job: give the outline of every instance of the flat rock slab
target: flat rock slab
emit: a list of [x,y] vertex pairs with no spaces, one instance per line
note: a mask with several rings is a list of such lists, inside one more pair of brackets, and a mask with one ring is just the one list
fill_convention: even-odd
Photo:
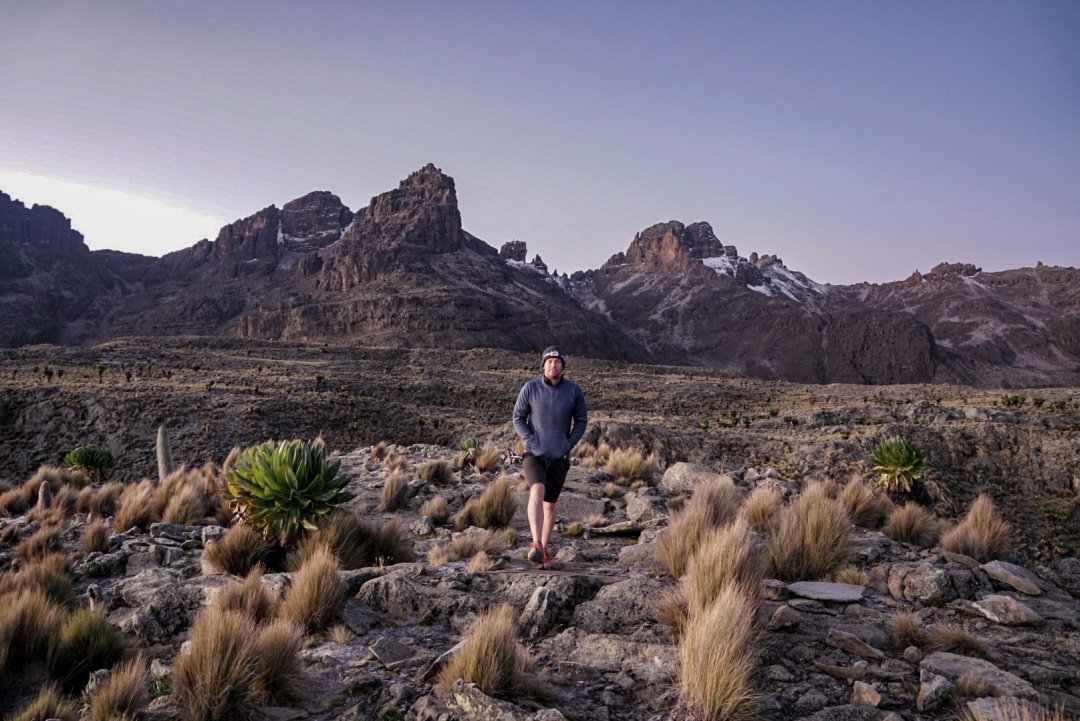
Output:
[[804,581],[787,585],[787,589],[793,594],[800,597],[821,601],[825,601],[849,603],[854,603],[861,600],[865,591],[865,586],[840,583],[826,582],[808,582]]
[[1026,569],[1003,561],[996,560],[982,565],[981,569],[994,579],[1013,588],[1018,591],[1028,595],[1037,596],[1043,593],[1043,583],[1037,576]]
[[604,672],[626,672],[646,684],[671,684],[678,670],[679,648],[672,643],[658,643],[638,642],[619,634],[589,634],[572,627],[558,635],[541,642],[540,647],[565,661],[591,666]]
[[1022,718],[1035,719],[1051,717],[1044,708],[1036,703],[1022,699],[1010,698],[980,698],[967,702],[966,706],[970,710],[973,721],[1008,721]]
[[381,637],[370,647],[371,651],[386,668],[392,670],[410,661],[422,656],[430,658],[430,654],[414,647],[394,640],[387,637]]
[[[608,510],[608,500],[604,498],[591,498],[583,494],[572,492],[564,492],[559,496],[558,507],[558,515],[571,521],[588,519],[597,516],[605,516]],[[525,506],[521,505],[523,511]]]
[[617,566],[628,571],[649,574],[656,573],[661,570],[658,554],[658,543],[640,543],[628,545],[620,549]]
[[993,696],[1011,696],[1032,699],[1038,698],[1038,691],[1027,682],[1011,673],[1002,670],[985,660],[944,652],[938,652],[925,656],[919,667],[954,682],[962,675],[969,672],[987,684]]
[[993,622],[1004,625],[1040,625],[1044,623],[1044,619],[1038,614],[1026,605],[1009,596],[997,595],[989,595],[973,603],[973,607]]

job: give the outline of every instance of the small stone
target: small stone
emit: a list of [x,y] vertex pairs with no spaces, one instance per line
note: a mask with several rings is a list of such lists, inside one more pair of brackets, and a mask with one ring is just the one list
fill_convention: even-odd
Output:
[[824,694],[816,690],[810,690],[795,701],[795,709],[802,712],[813,711],[817,711],[824,708],[828,705],[828,699]]
[[954,684],[944,677],[922,669],[920,673],[920,690],[916,702],[917,709],[921,711],[931,711],[940,708],[950,697],[955,688]]
[[850,701],[851,705],[876,707],[880,704],[882,699],[880,694],[871,686],[861,681],[855,681]]
[[768,629],[773,631],[796,627],[802,619],[802,615],[797,611],[786,605],[776,608],[768,624]]
[[781,665],[773,665],[765,668],[762,672],[763,678],[770,681],[783,682],[791,682],[794,678],[793,674]]
[[979,567],[995,580],[1007,585],[1024,594],[1036,596],[1043,594],[1040,579],[1029,571],[1021,567],[1002,561],[994,560]]
[[993,622],[1004,625],[1040,625],[1044,623],[1044,619],[1026,605],[1009,596],[999,595],[989,595],[973,603],[973,607]]
[[834,628],[830,628],[826,636],[825,643],[831,647],[843,650],[854,655],[881,660],[885,658],[885,653],[866,644],[852,634]]
[[865,586],[840,583],[822,582],[798,582],[788,585],[788,590],[794,595],[815,600],[848,603],[852,603],[861,600],[865,591]]
[[923,654],[919,648],[914,646],[910,646],[905,648],[902,655],[905,661],[915,665],[919,664],[923,658]]
[[386,637],[381,637],[369,649],[386,668],[392,670],[413,659],[419,655],[418,649],[398,642]]
[[762,598],[765,600],[780,601],[786,601],[791,595],[786,584],[776,579],[767,579],[762,582],[761,588],[762,590]]
[[526,638],[534,639],[542,637],[550,628],[559,609],[557,593],[543,585],[535,589],[529,601],[520,616],[519,625],[522,635]]
[[814,662],[814,668],[827,674],[834,678],[848,682],[862,679],[866,676],[868,668],[867,662],[860,660],[850,667],[836,666]]
[[432,535],[435,530],[434,522],[429,516],[421,516],[419,519],[410,525],[409,529],[412,534],[422,537]]

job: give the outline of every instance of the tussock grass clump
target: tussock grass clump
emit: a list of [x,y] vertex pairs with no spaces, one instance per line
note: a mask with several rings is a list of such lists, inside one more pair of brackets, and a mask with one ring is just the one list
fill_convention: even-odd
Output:
[[10,571],[0,574],[0,596],[8,593],[35,589],[40,591],[48,598],[58,604],[67,605],[72,601],[74,580],[71,568],[71,560],[66,554],[58,553],[47,555],[26,565],[17,573]]
[[257,662],[257,627],[248,614],[211,608],[199,614],[195,621],[188,652],[180,654],[174,662],[171,679],[172,697],[186,721],[213,721],[238,718],[242,706],[250,700]]
[[356,514],[345,510],[338,510],[323,519],[318,530],[302,539],[294,553],[289,556],[287,563],[289,570],[297,571],[319,546],[329,547],[343,568],[347,570],[372,566],[378,563],[393,564],[411,561],[414,557],[412,545],[396,517],[381,525],[365,521]]
[[777,514],[776,525],[769,539],[766,549],[768,572],[775,578],[789,582],[827,578],[833,572],[847,563],[850,553],[851,526],[842,504],[828,496],[824,487],[817,485],[805,490]]
[[442,496],[437,496],[427,500],[419,510],[419,514],[431,518],[433,523],[440,525],[446,522],[449,516],[447,508],[447,499]]
[[508,603],[481,614],[465,636],[461,647],[439,674],[438,686],[445,691],[459,678],[477,685],[485,694],[493,696],[506,695],[521,689],[525,684],[525,674],[528,669],[527,656],[517,643],[516,613]]
[[42,559],[46,556],[63,550],[62,530],[58,525],[44,525],[31,536],[18,544],[15,549],[16,556],[25,563]]
[[682,700],[697,712],[700,718],[710,721],[748,719],[754,714],[758,697],[753,685],[753,678],[758,662],[757,650],[760,634],[755,625],[756,601],[743,595],[736,586],[728,586],[703,613],[690,615],[680,648],[679,690]]
[[54,508],[58,510],[60,514],[63,518],[70,518],[77,512],[78,498],[81,493],[87,489],[77,489],[71,485],[66,485],[59,490],[55,495],[53,501]]
[[845,508],[852,523],[860,527],[873,529],[880,528],[893,509],[893,504],[887,495],[876,495],[862,479],[853,479],[846,484],[837,497]]
[[400,471],[404,472],[407,467],[407,459],[403,456],[388,453],[384,459],[384,464],[388,470],[392,473]]
[[922,628],[917,615],[909,611],[897,611],[889,621],[888,630],[890,643],[894,648],[901,650],[913,646],[921,649],[927,646],[929,638],[926,630]]
[[251,570],[264,564],[270,551],[269,543],[256,531],[246,524],[240,523],[230,528],[220,540],[209,543],[204,550],[203,558],[220,572],[245,577]]
[[909,502],[893,511],[888,518],[883,529],[884,533],[895,541],[925,548],[933,546],[936,541],[941,530],[941,525],[939,520],[932,512],[918,504]]
[[438,485],[445,485],[451,482],[454,477],[453,470],[449,463],[442,459],[436,459],[427,461],[419,465],[416,470],[416,478]]
[[150,700],[147,689],[147,673],[145,660],[139,656],[116,666],[109,677],[93,696],[91,702],[91,716],[94,721],[134,721],[140,712],[148,706]]
[[647,459],[638,449],[627,448],[611,451],[603,470],[615,477],[617,482],[622,485],[630,485],[639,481],[648,485],[652,485],[659,470],[659,464],[655,456],[650,455]]
[[973,669],[963,673],[957,678],[956,683],[955,693],[961,697],[974,698],[980,698],[992,695],[992,688],[988,682],[981,676],[979,672]]
[[1012,527],[1003,520],[991,499],[985,494],[980,494],[972,504],[960,525],[941,538],[942,549],[970,556],[981,562],[987,562],[998,557],[1008,549],[1012,534]]
[[71,486],[78,490],[87,486],[90,482],[87,474],[80,470],[61,468],[49,465],[43,465],[28,479],[24,482],[20,488],[28,508],[36,503],[42,482],[48,482],[53,493],[56,494],[66,486]]
[[742,500],[741,494],[729,477],[722,477],[701,485],[679,513],[673,517],[667,531],[659,537],[659,552],[660,560],[674,578],[678,579],[684,574],[687,564],[701,543],[708,531],[725,525],[735,518],[739,511]]
[[763,533],[768,527],[772,520],[783,505],[783,498],[781,493],[776,489],[770,486],[759,486],[750,493],[743,506],[743,512],[754,529]]
[[859,586],[867,586],[869,583],[869,575],[864,571],[853,565],[848,565],[838,569],[833,575],[833,582],[842,583]]
[[76,690],[85,686],[90,673],[98,669],[110,667],[127,656],[131,648],[130,640],[100,612],[82,609],[75,612],[66,620],[60,633],[58,650],[52,666],[53,675],[62,681],[66,688]]
[[976,657],[991,661],[995,660],[995,656],[985,644],[967,629],[957,626],[942,624],[935,624],[929,631],[927,645],[928,650],[936,652],[946,652]]
[[323,630],[335,620],[345,600],[345,586],[339,575],[340,565],[330,549],[324,545],[314,550],[296,574],[280,608],[280,617],[289,620],[311,632]]
[[613,482],[608,482],[604,488],[603,494],[606,498],[615,499],[624,497],[626,493],[626,489]]
[[328,629],[327,636],[333,642],[339,645],[346,645],[355,637],[355,633],[344,623],[338,623]]
[[408,481],[403,471],[393,471],[388,477],[384,484],[381,494],[381,499],[379,510],[385,512],[393,512],[405,507],[410,497],[410,489]]
[[236,611],[248,614],[257,623],[261,624],[275,617],[279,606],[279,599],[262,582],[262,567],[256,567],[250,571],[242,582],[232,582],[222,589],[214,600],[214,607],[222,611]]
[[483,528],[502,528],[510,524],[517,510],[517,504],[506,476],[501,474],[484,492],[479,499],[470,500],[453,518],[455,527],[460,531],[472,526]]
[[468,570],[470,574],[475,574],[485,572],[491,570],[495,564],[493,559],[485,552],[481,550],[475,555],[471,559],[468,566]]
[[107,553],[110,548],[110,536],[108,528],[104,521],[99,518],[95,518],[89,525],[84,534],[82,541],[82,550],[87,553],[94,552],[98,552]]
[[374,461],[381,461],[386,458],[388,451],[388,445],[387,441],[383,440],[374,445],[369,455],[369,460]]
[[584,534],[585,525],[580,521],[573,521],[566,527],[565,534],[567,537],[576,538],[581,538]]
[[282,706],[303,698],[300,682],[300,664],[299,653],[304,636],[301,628],[291,621],[279,619],[261,629],[256,642],[256,663],[252,691],[252,703],[264,706]]
[[5,595],[0,604],[0,678],[6,673],[18,671],[30,662],[47,662],[54,658],[60,643],[61,630],[67,617],[67,611],[39,589],[32,588]]
[[99,487],[93,494],[85,511],[93,516],[103,518],[115,515],[120,507],[120,497],[123,486],[115,481]]
[[486,442],[476,453],[474,459],[474,463],[477,470],[482,473],[490,472],[496,469],[501,461],[502,453],[496,445],[490,442]]
[[79,710],[79,704],[74,700],[65,697],[52,685],[47,685],[41,689],[33,701],[13,716],[9,717],[11,721],[43,721],[47,719],[60,719],[60,721],[77,721]]
[[192,525],[208,515],[209,505],[204,493],[191,485],[184,485],[179,488],[175,495],[171,496],[161,516],[163,522],[181,525]]
[[507,547],[512,548],[516,545],[518,537],[518,533],[516,529],[510,526],[507,527],[502,530],[502,536]]
[[8,516],[13,516],[21,514],[30,508],[32,504],[26,500],[21,490],[17,489],[13,489],[0,493],[0,514]]
[[153,502],[154,486],[150,480],[145,479],[139,483],[124,487],[119,496],[119,508],[114,517],[114,529],[116,533],[122,533],[134,527],[147,531],[154,519],[153,510]]
[[507,539],[502,535],[489,531],[459,533],[448,543],[433,547],[428,554],[429,564],[434,567],[438,567],[450,562],[466,559],[470,559],[482,552],[489,556],[503,551],[507,546]]

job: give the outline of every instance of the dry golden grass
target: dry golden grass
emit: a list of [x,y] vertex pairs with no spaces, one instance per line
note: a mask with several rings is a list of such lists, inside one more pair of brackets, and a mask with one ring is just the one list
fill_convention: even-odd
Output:
[[427,500],[419,509],[419,514],[431,518],[434,524],[439,525],[445,523],[449,516],[447,508],[447,499],[442,496],[437,496]]
[[391,474],[400,471],[404,473],[407,469],[407,459],[403,456],[396,455],[388,453],[384,460],[384,464]]
[[760,542],[747,520],[740,515],[729,524],[706,534],[696,552],[690,560],[680,586],[691,615],[704,612],[726,587],[735,587],[742,596],[755,602],[760,598],[761,584],[764,577],[764,566]]
[[33,662],[43,662],[54,658],[60,643],[60,635],[68,611],[37,588],[30,588],[5,595],[0,606],[0,679],[7,673],[19,671],[27,664]]
[[60,633],[56,654],[50,664],[53,675],[68,689],[81,689],[89,679],[89,674],[98,669],[110,667],[127,656],[132,645],[127,636],[107,620],[103,613],[84,608],[73,613],[64,623]]
[[[972,504],[960,525],[947,535],[951,547],[946,547],[944,536],[942,542],[943,549],[971,556],[982,563],[997,558],[1008,549],[1012,536],[1012,528],[1001,516],[991,499],[986,494],[980,494]],[[973,555],[981,551],[983,555]]]
[[524,685],[527,663],[525,654],[517,642],[516,612],[508,603],[481,614],[465,636],[461,647],[439,674],[438,685],[444,692],[459,678],[477,685],[485,694],[493,696],[512,694]]
[[63,547],[62,531],[58,525],[44,525],[31,536],[18,544],[15,549],[16,556],[25,563],[41,559],[48,555],[62,551]]
[[518,533],[516,529],[510,526],[507,527],[502,530],[502,536],[507,547],[512,548],[516,545],[518,537]]
[[919,648],[925,648],[929,638],[928,633],[922,627],[916,614],[908,611],[896,611],[890,620],[888,627],[890,644],[895,648],[901,650],[911,646]]
[[452,468],[447,461],[440,459],[426,461],[419,465],[416,470],[416,478],[438,485],[445,485],[449,483],[453,480],[454,476]]
[[99,518],[95,518],[89,525],[84,534],[82,541],[82,550],[87,553],[94,552],[108,553],[110,546],[109,542],[110,536],[109,531],[107,526],[103,520]]
[[369,455],[369,460],[374,461],[381,461],[386,458],[388,451],[388,443],[384,440],[383,440],[374,445]]
[[71,560],[67,555],[54,552],[25,565],[18,572],[8,571],[0,574],[0,596],[8,593],[35,589],[41,591],[45,596],[58,604],[66,605],[72,602],[74,578],[71,568]]
[[748,520],[755,530],[761,533],[765,532],[772,520],[783,505],[782,494],[776,489],[770,486],[759,486],[749,494],[742,509]]
[[79,495],[90,488],[77,489],[70,485],[65,485],[54,495],[53,506],[58,509],[64,518],[70,518],[77,512],[78,500]]
[[410,497],[410,489],[408,480],[403,471],[397,470],[390,473],[382,488],[379,510],[385,512],[392,512],[402,509],[407,503]]
[[862,479],[852,479],[843,488],[837,497],[844,506],[852,523],[861,527],[874,529],[880,528],[893,509],[893,504],[886,494],[876,495]]
[[753,677],[758,664],[757,648],[761,637],[754,621],[758,602],[744,596],[736,586],[728,586],[703,613],[690,615],[680,647],[679,689],[682,700],[697,713],[699,718],[709,721],[739,721],[753,717],[759,695],[753,687]]
[[659,463],[655,456],[651,455],[647,458],[638,450],[629,448],[616,450],[611,452],[604,467],[604,471],[616,477],[617,483],[626,486],[639,482],[652,486],[659,471]]
[[222,611],[236,611],[248,614],[255,622],[260,624],[270,620],[276,616],[280,601],[262,582],[262,568],[257,566],[249,572],[242,582],[232,582],[220,591],[214,600],[213,606]]
[[468,532],[456,534],[450,543],[433,547],[429,552],[428,557],[429,564],[434,567],[444,565],[449,562],[472,558],[482,552],[489,556],[503,551],[507,547],[506,540],[502,535],[490,531]]
[[21,490],[17,489],[13,489],[0,493],[0,514],[8,516],[12,516],[22,514],[33,505],[26,500]]
[[474,555],[469,562],[468,569],[470,574],[482,573],[491,570],[495,564],[492,558],[485,552],[481,550]]
[[962,627],[943,624],[936,624],[930,629],[926,645],[929,650],[936,652],[946,652],[982,658],[986,660],[994,660],[994,655],[984,643],[968,630]]
[[322,546],[311,553],[295,576],[280,608],[280,616],[293,622],[311,632],[323,630],[335,620],[345,599],[345,588],[338,572],[341,567],[329,547]]
[[724,477],[700,485],[692,497],[672,519],[668,529],[659,538],[659,558],[672,577],[679,578],[685,573],[686,566],[709,530],[724,526],[737,516],[742,500],[741,494],[729,478]]
[[867,586],[869,583],[869,576],[864,570],[852,565],[848,565],[838,569],[833,575],[834,582],[860,586]]
[[609,460],[613,452],[612,448],[608,443],[604,442],[598,445],[596,451],[596,455],[600,460],[605,462]]
[[957,678],[955,683],[956,687],[955,692],[960,696],[970,698],[980,698],[992,695],[992,687],[982,676],[978,671],[970,670],[963,673]]
[[337,558],[342,568],[348,570],[372,566],[381,563],[389,565],[414,560],[412,543],[403,530],[398,519],[394,518],[381,525],[366,521],[354,513],[340,509],[323,518],[317,531],[303,538],[287,560],[288,570],[297,571],[315,549],[321,546],[328,546]]
[[249,526],[241,523],[231,527],[221,540],[209,543],[204,550],[203,558],[220,572],[242,576],[246,576],[251,570],[264,564],[270,550],[269,544],[260,534]]
[[261,706],[285,706],[302,698],[301,669],[299,654],[304,635],[302,629],[291,621],[280,619],[269,624],[260,630],[256,643],[256,657],[255,674],[252,686],[252,702]]
[[147,679],[146,662],[140,655],[116,666],[109,677],[93,696],[91,702],[91,718],[95,721],[134,721],[140,712],[147,707],[150,701],[146,683]]
[[902,507],[895,509],[886,522],[883,531],[887,536],[898,542],[926,548],[933,546],[937,539],[941,529],[940,521],[932,512],[915,503],[907,503]]
[[54,685],[46,685],[39,692],[33,701],[14,715],[9,717],[9,721],[43,721],[47,719],[58,719],[62,721],[78,721],[79,705],[77,701],[62,696]]
[[119,482],[110,482],[98,488],[93,494],[86,512],[95,517],[105,518],[115,515],[120,507],[120,498],[123,487]]
[[347,645],[355,636],[352,630],[344,623],[338,623],[329,628],[327,634],[328,638],[333,642],[339,645]]
[[477,470],[483,473],[494,471],[499,465],[502,455],[501,451],[492,442],[486,442],[476,453],[474,459],[474,464]]
[[181,487],[170,499],[161,517],[163,522],[181,525],[192,525],[208,515],[208,504],[204,493],[198,489],[188,485]]
[[825,487],[818,485],[807,488],[786,507],[779,511],[766,548],[767,571],[772,577],[789,582],[824,579],[848,562],[850,554],[851,524],[840,502],[828,496]]
[[584,534],[585,525],[580,521],[573,521],[566,527],[565,534],[567,537],[576,538],[581,538]]
[[241,717],[242,707],[251,699],[251,687],[255,677],[257,658],[257,629],[255,623],[247,614],[210,608],[199,614],[195,621],[189,651],[176,656],[171,679],[172,699],[186,721],[216,721],[222,719],[237,719]]
[[626,493],[626,489],[613,482],[608,482],[604,488],[604,496],[611,499],[622,498]]
[[510,524],[517,510],[517,504],[506,476],[502,473],[484,492],[479,499],[470,500],[453,518],[455,527],[460,531],[472,526],[483,528],[503,528]]
[[114,529],[116,533],[123,533],[131,528],[136,527],[146,531],[154,520],[153,505],[154,485],[150,480],[145,479],[138,484],[124,487],[119,496],[119,508],[114,517]]
[[579,442],[571,451],[569,455],[572,457],[581,458],[592,455],[595,455],[597,450],[596,445],[588,442]]

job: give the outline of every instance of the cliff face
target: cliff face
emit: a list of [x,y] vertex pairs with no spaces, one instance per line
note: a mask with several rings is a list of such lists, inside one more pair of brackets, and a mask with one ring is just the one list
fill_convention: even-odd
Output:
[[499,252],[463,229],[454,180],[429,164],[355,213],[332,194],[321,190],[223,226],[217,236],[157,259],[105,250],[90,252],[64,215],[48,207],[29,208],[0,193],[0,344],[8,347],[36,343],[78,344],[134,335],[210,335],[298,341],[331,340],[404,347],[491,348],[532,351],[557,341],[567,352],[611,359],[700,365],[755,377],[817,383],[887,383],[952,382],[995,387],[1080,384],[1080,270],[1042,266],[988,274],[971,265],[944,264],[899,283],[825,287],[770,255],[742,257],[734,246],[721,243],[708,223],[661,222],[636,234],[625,252],[618,253],[599,269],[553,277],[538,255],[530,262],[524,241],[508,241]]

